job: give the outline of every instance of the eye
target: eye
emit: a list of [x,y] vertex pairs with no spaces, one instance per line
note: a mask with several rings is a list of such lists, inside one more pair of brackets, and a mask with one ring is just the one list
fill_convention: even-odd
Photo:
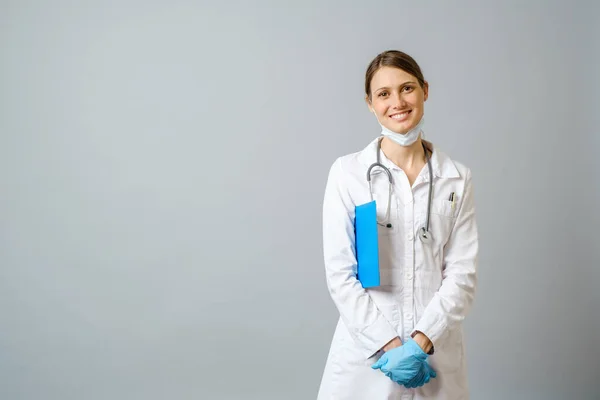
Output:
[[387,92],[383,91],[384,92],[380,92],[378,95],[378,97],[383,97],[381,96],[387,95]]
[[413,90],[413,87],[411,86],[406,86],[403,88],[405,92],[409,92]]

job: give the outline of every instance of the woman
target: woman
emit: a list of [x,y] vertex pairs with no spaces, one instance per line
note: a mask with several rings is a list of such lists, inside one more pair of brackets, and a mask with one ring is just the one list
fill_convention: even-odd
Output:
[[[417,63],[408,55],[399,51],[387,51],[377,56],[366,70],[365,99],[369,110],[374,114],[382,129],[381,135],[361,151],[338,158],[331,167],[325,192],[323,211],[324,256],[328,289],[340,314],[319,390],[318,400],[443,399],[468,399],[468,393],[462,323],[472,303],[475,291],[478,238],[470,169],[451,159],[422,137],[424,108],[429,88]],[[376,201],[380,286],[365,288],[356,276],[357,268],[354,219],[355,207],[372,201],[367,176],[368,168],[379,160],[389,170],[392,180],[390,198],[388,173],[378,166],[371,170],[372,198]]]

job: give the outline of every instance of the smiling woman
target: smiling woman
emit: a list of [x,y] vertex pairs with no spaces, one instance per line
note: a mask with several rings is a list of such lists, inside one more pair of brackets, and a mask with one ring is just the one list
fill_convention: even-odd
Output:
[[[411,186],[422,166],[420,158],[416,159],[412,155],[425,156],[420,136],[424,123],[424,102],[428,99],[429,85],[425,80],[419,66],[411,57],[404,53],[396,51],[390,51],[381,54],[372,61],[367,70],[365,82],[365,100],[370,110],[375,116],[381,127],[384,138],[381,142],[381,146],[392,162],[402,168],[407,176]],[[394,142],[401,146],[395,146],[390,143]]]
[[[475,293],[478,238],[470,169],[452,159],[421,137],[424,125],[424,106],[429,94],[429,87],[417,63],[408,55],[399,51],[388,51],[376,56],[367,69],[365,80],[365,101],[381,127],[381,134],[362,151],[338,157],[329,171],[323,206],[323,241],[326,281],[332,299],[340,314],[325,367],[318,396],[319,400],[353,400],[398,398],[423,399],[467,399],[468,395],[462,328],[462,323],[470,308]],[[369,203],[375,198],[372,235],[376,236],[380,285],[363,287],[357,272],[358,266],[355,237],[355,219],[357,207]],[[374,166],[378,168],[365,179]],[[390,219],[381,224],[379,218]]]
[[366,101],[370,108],[375,114],[379,122],[391,131],[399,133],[405,133],[422,119],[424,113],[423,104],[428,98],[428,84],[425,80],[418,64],[409,56],[400,52],[387,52],[381,54],[372,62],[367,70],[365,84]]

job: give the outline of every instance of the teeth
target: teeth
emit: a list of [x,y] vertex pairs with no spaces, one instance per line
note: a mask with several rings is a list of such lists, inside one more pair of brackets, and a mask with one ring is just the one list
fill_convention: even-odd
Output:
[[402,118],[408,114],[408,112],[404,112],[400,114],[393,115],[391,118],[398,119]]

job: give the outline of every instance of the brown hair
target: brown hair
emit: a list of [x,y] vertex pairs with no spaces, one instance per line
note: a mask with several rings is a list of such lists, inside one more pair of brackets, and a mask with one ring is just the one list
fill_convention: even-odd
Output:
[[365,79],[365,92],[369,99],[371,98],[371,82],[376,72],[381,68],[385,66],[398,68],[416,77],[421,87],[424,88],[425,84],[425,80],[421,70],[418,64],[412,57],[405,53],[397,50],[388,50],[378,55],[372,60],[367,69]]

